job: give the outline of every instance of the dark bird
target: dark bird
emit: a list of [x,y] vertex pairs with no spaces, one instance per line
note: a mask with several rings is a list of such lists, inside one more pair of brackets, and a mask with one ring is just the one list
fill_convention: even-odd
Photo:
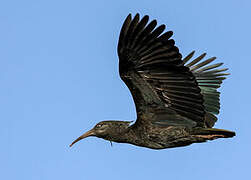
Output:
[[132,126],[130,121],[104,121],[100,122],[92,129],[82,135],[73,142],[71,146],[80,140],[90,136],[95,136],[113,142],[124,143],[128,143],[139,146],[155,149],[160,149],[184,146],[194,143],[199,143],[220,138],[229,138],[235,136],[235,132],[222,129],[212,128],[217,120],[216,116],[219,112],[220,106],[220,92],[217,90],[228,74],[226,68],[218,69],[223,63],[210,64],[217,58],[214,57],[204,60],[205,53],[193,59],[194,51],[184,58],[183,58],[175,44],[174,40],[170,39],[173,33],[172,31],[164,32],[165,25],[156,26],[158,21],[154,20],[149,23],[149,16],[144,16],[141,20],[138,13],[132,20],[131,14],[129,14],[124,22],[121,30],[117,49],[119,58],[119,73],[121,78],[125,83],[129,89],[133,97],[135,103],[137,114],[137,120]]

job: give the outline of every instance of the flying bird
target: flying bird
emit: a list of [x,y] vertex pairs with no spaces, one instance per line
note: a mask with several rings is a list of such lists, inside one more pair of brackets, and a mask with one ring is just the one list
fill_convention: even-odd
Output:
[[145,15],[142,19],[137,13],[133,19],[130,13],[124,21],[120,34],[117,49],[119,60],[119,72],[120,76],[131,92],[136,107],[137,115],[137,119],[133,125],[130,121],[102,121],[95,125],[94,128],[88,131],[75,140],[70,146],[83,139],[90,136],[95,136],[113,142],[134,144],[133,145],[155,149],[161,149],[185,146],[195,143],[199,143],[220,138],[229,138],[235,136],[235,132],[222,129],[212,128],[217,120],[216,114],[219,114],[220,104],[220,93],[218,89],[228,74],[226,68],[219,68],[223,63],[210,64],[217,58],[212,57],[205,60],[206,53],[194,58],[194,51],[183,58],[171,37],[174,33],[171,31],[164,32],[165,25],[157,26],[157,21],[153,20],[149,23],[149,16]]

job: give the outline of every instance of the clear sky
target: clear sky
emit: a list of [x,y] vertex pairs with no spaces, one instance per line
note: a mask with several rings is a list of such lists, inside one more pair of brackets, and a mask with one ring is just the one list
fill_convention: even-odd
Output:
[[[250,176],[250,154],[251,150],[250,121],[250,64],[251,2],[247,0],[182,0],[154,0],[138,1],[134,0],[120,1],[100,1],[94,0],[90,1],[76,0],[68,1],[60,0],[54,1],[10,0],[0,2],[0,138],[1,142],[0,155],[0,179],[17,180],[67,180],[72,179],[95,180],[107,179],[112,180],[145,179],[143,180],[164,179],[181,180],[188,179],[199,180],[226,179],[230,180],[245,179]],[[231,76],[223,83],[221,101],[222,106],[218,121],[215,127],[237,131],[237,136],[231,139],[222,139],[200,144],[195,144],[185,147],[158,151],[125,144],[114,143],[112,148],[109,142],[96,138],[91,137],[78,143],[72,148],[67,147],[73,140],[101,120],[134,120],[136,116],[134,104],[129,91],[118,75],[118,61],[116,49],[120,29],[125,18],[129,14],[138,12],[142,15],[149,14],[151,19],[156,18],[160,24],[165,23],[168,30],[173,30],[176,44],[184,56],[193,50],[197,50],[196,56],[206,51],[209,56],[218,56],[217,62],[225,62],[224,66],[230,68]]]

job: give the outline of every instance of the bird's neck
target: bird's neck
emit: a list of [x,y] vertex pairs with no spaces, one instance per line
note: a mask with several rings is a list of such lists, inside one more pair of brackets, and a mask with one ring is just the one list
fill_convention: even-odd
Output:
[[134,135],[134,133],[133,129],[129,126],[130,127],[121,127],[112,133],[102,138],[104,139],[115,142],[122,143],[130,143],[131,139]]

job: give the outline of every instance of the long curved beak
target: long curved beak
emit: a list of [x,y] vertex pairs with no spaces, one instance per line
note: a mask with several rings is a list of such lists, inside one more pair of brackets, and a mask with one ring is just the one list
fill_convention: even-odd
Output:
[[94,134],[94,130],[92,129],[88,131],[79,137],[74,141],[72,143],[70,146],[71,147],[72,146],[77,142],[87,137],[95,135]]

